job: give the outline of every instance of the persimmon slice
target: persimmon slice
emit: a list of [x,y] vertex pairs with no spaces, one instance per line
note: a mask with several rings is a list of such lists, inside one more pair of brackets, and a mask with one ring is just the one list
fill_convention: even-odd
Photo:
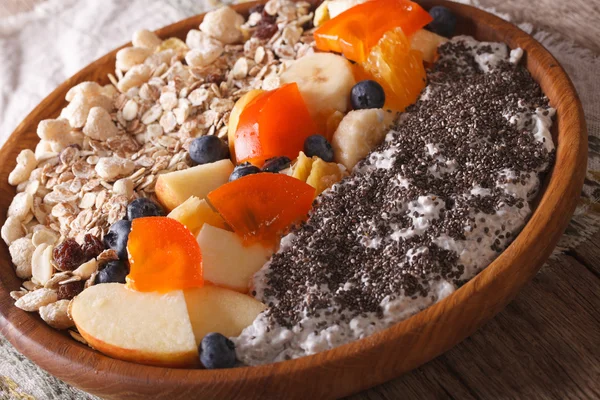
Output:
[[408,0],[372,0],[355,6],[326,22],[314,32],[316,48],[322,51],[329,51],[341,53],[349,59],[361,63],[365,62],[372,47],[378,43],[384,33],[395,28],[401,28],[406,36],[410,36],[433,20],[429,13],[416,3]]
[[208,194],[208,199],[225,220],[247,243],[260,242],[272,244],[294,224],[299,222],[306,218],[311,207],[315,191],[313,187],[293,177],[283,174],[262,173],[246,176],[224,185]]
[[130,272],[126,279],[129,288],[143,292],[165,292],[203,286],[202,259],[199,245],[191,232],[182,224],[174,219],[166,217],[144,217],[133,220],[127,246],[130,265]]
[[235,135],[234,145],[237,163],[248,161],[261,167],[265,160],[272,157],[286,156],[294,160],[302,148],[305,140],[309,136],[316,133],[316,127],[303,100],[296,83],[290,83],[272,91],[261,93],[256,97],[245,107],[240,116]]

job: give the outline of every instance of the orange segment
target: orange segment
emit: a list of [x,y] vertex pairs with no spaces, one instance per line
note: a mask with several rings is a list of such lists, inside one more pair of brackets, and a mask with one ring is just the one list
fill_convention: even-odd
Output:
[[261,173],[246,176],[224,185],[208,194],[208,199],[234,231],[248,243],[257,242],[272,244],[294,224],[299,222],[307,216],[313,201],[315,189],[300,180],[284,174]]
[[405,34],[410,36],[433,20],[429,13],[417,4],[408,0],[372,0],[355,6],[326,22],[314,32],[314,36],[317,49],[324,51],[330,51],[344,54],[349,59],[361,63],[365,62],[372,47],[376,45],[385,32],[398,27],[402,28]]
[[127,247],[129,256],[130,272],[126,279],[128,288],[143,292],[169,292],[169,291],[203,286],[202,259],[199,245],[190,231],[182,224],[174,219],[166,217],[146,217],[133,220]]
[[406,107],[416,102],[421,92],[426,85],[426,72],[423,65],[422,54],[419,50],[412,49],[409,41],[401,29],[397,28],[386,33],[372,50],[367,60],[363,65],[364,72],[383,86],[386,96],[385,108],[397,111],[404,111]]

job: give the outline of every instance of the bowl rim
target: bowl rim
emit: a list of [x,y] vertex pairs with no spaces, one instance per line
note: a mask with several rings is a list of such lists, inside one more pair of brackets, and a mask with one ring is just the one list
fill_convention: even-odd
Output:
[[[468,336],[505,306],[522,286],[534,276],[551,252],[567,225],[582,187],[586,169],[587,149],[587,132],[582,108],[576,92],[568,76],[553,56],[529,35],[508,22],[471,6],[438,0],[422,1],[425,6],[444,5],[474,21],[484,21],[486,26],[503,31],[503,42],[521,47],[527,55],[534,53],[544,58],[545,66],[539,66],[555,81],[559,80],[565,83],[561,93],[552,93],[565,101],[557,107],[557,126],[561,136],[556,149],[556,162],[538,206],[521,232],[507,249],[485,269],[450,296],[407,319],[368,337],[327,351],[293,360],[247,368],[236,368],[228,370],[190,370],[148,366],[115,359],[103,355],[50,328],[38,329],[43,320],[15,308],[4,282],[0,282],[0,331],[17,349],[44,369],[70,383],[96,393],[106,393],[95,389],[94,382],[126,382],[133,387],[159,374],[162,383],[171,386],[194,387],[237,384],[243,380],[245,386],[261,385],[271,379],[280,380],[291,374],[297,377],[312,375],[311,370],[325,371],[332,369],[339,371],[350,368],[356,369],[368,355],[387,353],[391,342],[410,336],[420,336],[429,330],[432,322],[449,323],[450,309],[476,310],[467,294],[479,294],[498,287],[498,281],[513,279],[514,285],[511,293],[506,298],[498,298],[481,310],[477,321],[455,334],[444,343],[431,345],[418,357],[394,364],[392,374],[382,374],[383,379],[371,380],[367,384],[361,383],[344,394],[381,382],[432,359]],[[8,156],[9,147],[18,146],[17,139],[38,122],[34,119],[45,105],[45,99],[34,109],[16,129],[0,151],[0,157]],[[86,80],[91,69],[114,57],[116,49],[87,66],[57,88],[52,93],[64,92],[75,83]],[[173,36],[180,26],[198,25],[203,16],[199,15],[172,24],[157,31],[160,37]],[[243,13],[260,1],[232,6]],[[535,254],[529,254],[529,247],[535,242],[543,244]],[[80,385],[81,374],[97,374]],[[528,266],[523,270],[519,270],[518,263]],[[418,338],[412,342],[427,344]]]

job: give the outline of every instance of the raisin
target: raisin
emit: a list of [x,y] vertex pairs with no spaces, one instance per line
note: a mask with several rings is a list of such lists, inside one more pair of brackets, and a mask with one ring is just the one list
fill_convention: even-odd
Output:
[[278,28],[276,24],[269,23],[267,22],[263,22],[263,20],[261,20],[261,22],[257,25],[256,29],[253,34],[254,37],[265,40],[265,39],[269,39],[277,32]]
[[84,242],[82,246],[81,246],[85,256],[86,260],[89,260],[95,258],[104,251],[104,244],[99,238],[95,236],[87,233],[84,237]]
[[54,248],[53,253],[54,261],[57,269],[61,271],[72,271],[79,267],[82,263],[86,261],[84,252],[76,240],[69,238]]
[[63,284],[59,284],[58,290],[57,292],[58,300],[62,300],[65,299],[70,300],[83,291],[85,283],[85,281],[74,281]]

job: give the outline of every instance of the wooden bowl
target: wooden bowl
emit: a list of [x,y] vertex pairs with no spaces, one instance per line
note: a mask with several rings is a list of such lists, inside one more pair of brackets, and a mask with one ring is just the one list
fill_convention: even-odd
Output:
[[[0,245],[0,331],[21,352],[47,371],[70,384],[105,398],[145,399],[151,397],[174,399],[201,398],[249,398],[254,399],[277,398],[327,398],[345,396],[384,382],[429,361],[463,340],[501,310],[536,273],[550,254],[570,219],[580,193],[585,175],[587,154],[587,134],[581,105],[572,83],[557,61],[533,38],[504,20],[472,7],[443,1],[422,1],[426,7],[443,4],[453,10],[458,17],[460,33],[470,34],[481,40],[506,42],[511,48],[521,47],[525,50],[527,67],[557,110],[555,137],[557,145],[555,165],[548,177],[537,207],[528,223],[512,244],[486,269],[449,297],[407,320],[367,338],[309,357],[257,367],[222,370],[182,370],[144,366],[109,358],[73,340],[68,336],[49,327],[36,315],[22,311],[14,306],[8,292],[18,289],[21,283],[14,273],[6,245]],[[108,83],[106,75],[114,69],[116,49],[91,64],[58,87],[20,124],[0,152],[0,159],[5,161],[0,168],[0,215],[3,220],[15,190],[7,184],[8,173],[14,168],[16,155],[24,148],[33,148],[38,139],[35,133],[38,120],[56,117],[66,104],[64,98],[68,89],[79,82],[93,80]],[[199,15],[166,27],[156,32],[163,38],[174,36],[184,38],[187,31],[198,26],[203,16]],[[240,13],[246,13],[255,3],[234,6]]]

